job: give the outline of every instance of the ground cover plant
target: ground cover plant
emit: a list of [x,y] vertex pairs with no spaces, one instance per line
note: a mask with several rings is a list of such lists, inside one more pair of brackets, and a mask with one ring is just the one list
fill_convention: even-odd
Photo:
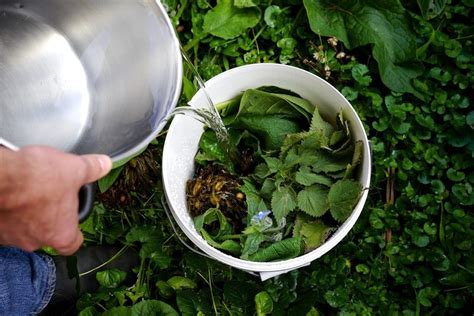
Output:
[[[160,136],[148,149],[102,182],[101,188],[108,191],[100,195],[92,216],[82,225],[87,245],[122,245],[123,249],[136,249],[141,263],[134,271],[132,284],[122,284],[126,273],[116,269],[97,272],[97,279],[101,286],[97,292],[84,294],[76,303],[79,315],[266,315],[372,315],[451,315],[472,314],[474,292],[473,217],[473,136],[474,114],[470,92],[473,88],[473,30],[471,21],[473,2],[469,0],[368,1],[278,0],[228,0],[212,1],[165,0],[166,6],[187,54],[205,79],[237,65],[260,62],[276,62],[294,65],[309,70],[331,82],[347,97],[361,117],[373,146],[374,162],[372,185],[364,211],[353,229],[339,245],[309,266],[263,282],[254,276],[225,266],[196,254],[179,241],[185,237],[172,228],[163,208],[160,174],[161,148],[165,135]],[[188,101],[197,89],[192,72],[187,67],[184,81],[182,103]]]

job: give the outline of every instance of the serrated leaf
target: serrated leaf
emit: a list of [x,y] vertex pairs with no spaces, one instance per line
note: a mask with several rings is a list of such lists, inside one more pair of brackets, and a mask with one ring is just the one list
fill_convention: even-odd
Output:
[[271,202],[272,210],[276,220],[279,222],[285,217],[292,211],[296,208],[297,204],[297,199],[296,194],[291,187],[283,186],[274,191]]
[[319,217],[323,215],[328,209],[328,204],[327,200],[328,194],[328,190],[322,186],[316,185],[312,185],[300,191],[297,196],[297,202],[298,208],[309,215],[315,217]]
[[255,26],[260,21],[260,10],[254,7],[250,8],[239,8],[234,5],[234,0],[220,0],[216,6],[204,16],[204,21],[203,28],[204,32],[209,33],[215,36],[225,39],[231,39],[237,37],[248,29]]
[[348,164],[350,160],[346,161],[346,159],[337,158],[333,156],[329,153],[321,151],[319,151],[314,154],[316,158],[313,162],[308,165],[312,166],[314,172],[318,173],[322,172],[327,173],[331,173],[340,171],[346,169]]
[[313,114],[310,126],[310,131],[317,131],[321,132],[323,136],[329,139],[331,135],[334,131],[334,127],[329,123],[322,118],[319,112],[318,108],[315,108]]
[[353,208],[359,199],[362,190],[362,186],[357,182],[352,180],[344,179],[336,182],[330,189],[328,195],[328,201],[331,214],[336,221],[342,222],[346,220],[352,212]]
[[278,158],[263,156],[263,157],[268,168],[271,175],[272,174],[277,172],[281,169],[282,163]]
[[306,166],[303,166],[296,172],[295,177],[296,182],[305,186],[310,186],[314,184],[319,184],[327,186],[331,186],[333,184],[333,180],[330,178],[326,176],[319,174],[317,174],[312,172],[310,167]]

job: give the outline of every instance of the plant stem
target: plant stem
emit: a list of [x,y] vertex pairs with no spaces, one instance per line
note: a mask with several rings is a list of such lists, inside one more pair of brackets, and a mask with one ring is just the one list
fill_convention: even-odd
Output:
[[129,245],[126,245],[120,249],[117,253],[108,260],[98,266],[97,266],[90,270],[79,274],[79,277],[82,277],[99,269],[105,266],[113,261],[122,255],[129,247]]

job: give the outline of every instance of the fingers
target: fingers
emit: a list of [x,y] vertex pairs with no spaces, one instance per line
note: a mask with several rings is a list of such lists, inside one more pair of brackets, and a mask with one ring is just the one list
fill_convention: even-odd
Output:
[[83,180],[82,184],[90,183],[95,181],[106,175],[111,170],[112,166],[112,161],[108,156],[104,155],[98,155],[93,154],[89,155],[78,156],[82,162],[79,166],[81,170],[78,170],[82,176],[82,180]]

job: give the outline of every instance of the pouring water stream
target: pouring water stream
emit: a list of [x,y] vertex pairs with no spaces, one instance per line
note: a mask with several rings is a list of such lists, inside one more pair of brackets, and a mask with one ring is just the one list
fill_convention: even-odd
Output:
[[229,134],[217,109],[206,89],[205,84],[197,69],[187,55],[181,46],[181,53],[186,64],[188,64],[197,81],[199,87],[206,99],[205,107],[195,108],[190,106],[188,107],[179,107],[174,110],[173,115],[177,114],[188,115],[204,124],[213,130],[217,137],[218,142],[222,147],[226,153],[230,161],[235,161],[235,149],[231,144]]

